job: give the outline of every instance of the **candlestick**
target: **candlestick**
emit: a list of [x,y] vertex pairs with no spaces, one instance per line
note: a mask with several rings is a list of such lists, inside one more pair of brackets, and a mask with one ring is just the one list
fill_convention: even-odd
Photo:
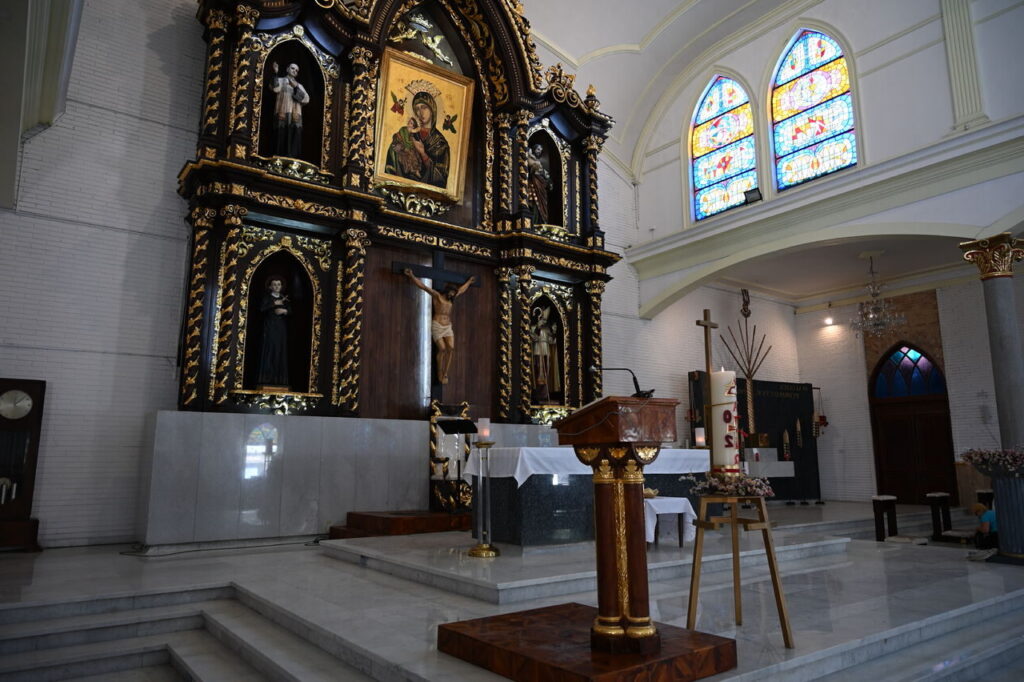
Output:
[[711,374],[710,388],[711,402],[711,419],[715,426],[711,445],[712,453],[712,467],[722,469],[738,469],[739,445],[737,419],[736,384],[736,372],[722,370]]

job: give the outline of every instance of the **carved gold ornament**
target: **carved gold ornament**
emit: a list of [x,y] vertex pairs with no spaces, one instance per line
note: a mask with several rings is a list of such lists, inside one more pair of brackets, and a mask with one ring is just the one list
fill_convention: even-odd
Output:
[[982,280],[999,277],[1013,277],[1013,263],[1024,260],[1024,239],[1014,238],[1008,231],[989,238],[960,243],[959,247],[964,253],[964,259],[975,264],[979,268]]

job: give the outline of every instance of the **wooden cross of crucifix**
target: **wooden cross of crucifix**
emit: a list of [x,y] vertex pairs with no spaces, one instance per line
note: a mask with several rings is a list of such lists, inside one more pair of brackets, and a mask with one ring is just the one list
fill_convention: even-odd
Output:
[[710,387],[712,367],[712,347],[711,330],[719,327],[718,323],[711,321],[710,309],[703,309],[703,319],[696,320],[696,325],[704,328],[705,367],[706,371],[703,394],[704,411],[705,441],[709,448],[713,441],[712,436],[712,426],[710,416]]

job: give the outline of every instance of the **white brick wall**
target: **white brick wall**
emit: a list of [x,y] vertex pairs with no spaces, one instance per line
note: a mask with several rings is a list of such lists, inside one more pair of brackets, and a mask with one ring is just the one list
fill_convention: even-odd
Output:
[[47,391],[33,514],[41,520],[40,541],[45,546],[134,540],[139,458],[148,441],[147,422],[155,410],[174,408],[176,375],[174,368],[186,258],[185,204],[176,194],[175,178],[186,159],[194,156],[205,51],[192,0],[140,0],[136,2],[86,1],[68,94],[67,111],[54,126],[30,138],[23,147],[17,211],[0,211],[0,290],[14,293],[0,299],[0,376],[47,380]]
[[[796,344],[802,381],[821,387],[822,410],[831,422],[817,442],[822,498],[832,500],[865,501],[877,493],[863,342],[851,332],[845,322],[856,314],[856,305],[796,315]],[[824,319],[829,313],[837,323],[826,327]]]

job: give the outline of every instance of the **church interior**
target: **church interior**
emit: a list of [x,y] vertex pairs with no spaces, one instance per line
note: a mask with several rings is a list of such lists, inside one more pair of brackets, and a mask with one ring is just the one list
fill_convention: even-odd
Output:
[[1021,0],[648,0],[626,4],[602,0],[11,0],[0,8],[6,98],[0,104],[0,626],[0,680],[975,680],[1024,678],[1024,96],[1018,41],[1024,25]]

